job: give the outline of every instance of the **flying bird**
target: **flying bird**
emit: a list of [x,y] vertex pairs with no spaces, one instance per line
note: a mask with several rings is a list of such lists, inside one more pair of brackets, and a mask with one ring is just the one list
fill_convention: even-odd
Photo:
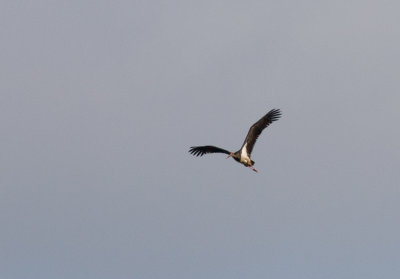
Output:
[[273,109],[270,111],[259,120],[251,126],[242,146],[241,149],[235,152],[231,152],[221,148],[209,145],[205,146],[195,146],[190,148],[189,153],[195,156],[202,156],[209,153],[223,153],[228,154],[227,159],[231,157],[238,162],[242,164],[247,167],[251,168],[253,171],[258,172],[254,167],[255,162],[250,158],[252,151],[257,139],[264,129],[270,125],[273,122],[279,119],[281,115],[281,111],[278,109]]

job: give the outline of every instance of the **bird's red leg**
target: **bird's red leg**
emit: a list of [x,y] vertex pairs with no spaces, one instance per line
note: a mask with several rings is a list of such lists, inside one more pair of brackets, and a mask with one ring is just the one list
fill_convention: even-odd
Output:
[[231,155],[233,154],[230,154],[225,158],[227,159],[233,156]]
[[252,166],[247,166],[253,170],[253,171],[257,172],[259,171]]

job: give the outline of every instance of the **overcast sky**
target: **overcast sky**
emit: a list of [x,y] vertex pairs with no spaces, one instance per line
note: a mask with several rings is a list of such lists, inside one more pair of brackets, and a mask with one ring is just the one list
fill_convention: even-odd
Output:
[[[3,1],[0,6],[0,278],[66,278],[161,278],[165,279],[236,278],[333,279],[400,278],[400,110],[400,2],[360,0],[314,1],[157,1]],[[281,108],[283,115],[262,133],[251,155],[259,174],[218,153],[196,159],[187,152],[190,146],[211,144],[233,151],[239,149],[250,126],[272,108]]]

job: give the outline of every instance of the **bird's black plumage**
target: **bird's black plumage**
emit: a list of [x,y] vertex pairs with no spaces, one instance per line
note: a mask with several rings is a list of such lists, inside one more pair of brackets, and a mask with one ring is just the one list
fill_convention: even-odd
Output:
[[237,161],[250,168],[257,172],[257,170],[253,167],[254,163],[250,157],[254,146],[259,136],[265,128],[269,126],[273,122],[279,119],[281,115],[281,111],[278,109],[273,109],[270,111],[255,123],[251,126],[247,135],[240,150],[233,153],[221,148],[209,145],[205,146],[195,146],[190,148],[189,153],[195,156],[202,156],[209,153],[222,153],[229,154],[228,158],[233,157]]
[[266,127],[267,127],[273,122],[279,119],[281,115],[281,113],[279,109],[274,109],[268,112],[268,113],[255,123],[251,126],[242,146],[242,148],[247,143],[246,147],[248,155],[249,154],[250,155],[257,140],[259,136]]
[[213,146],[197,146],[195,147],[191,147],[189,151],[192,155],[197,156],[203,156],[204,154],[211,153],[221,153],[230,154],[230,152],[226,150]]

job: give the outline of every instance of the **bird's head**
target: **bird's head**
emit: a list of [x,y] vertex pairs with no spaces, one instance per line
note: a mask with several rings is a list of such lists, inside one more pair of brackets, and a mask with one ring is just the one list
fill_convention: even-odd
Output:
[[226,159],[231,158],[229,157],[234,157],[234,153],[232,151],[227,157]]

